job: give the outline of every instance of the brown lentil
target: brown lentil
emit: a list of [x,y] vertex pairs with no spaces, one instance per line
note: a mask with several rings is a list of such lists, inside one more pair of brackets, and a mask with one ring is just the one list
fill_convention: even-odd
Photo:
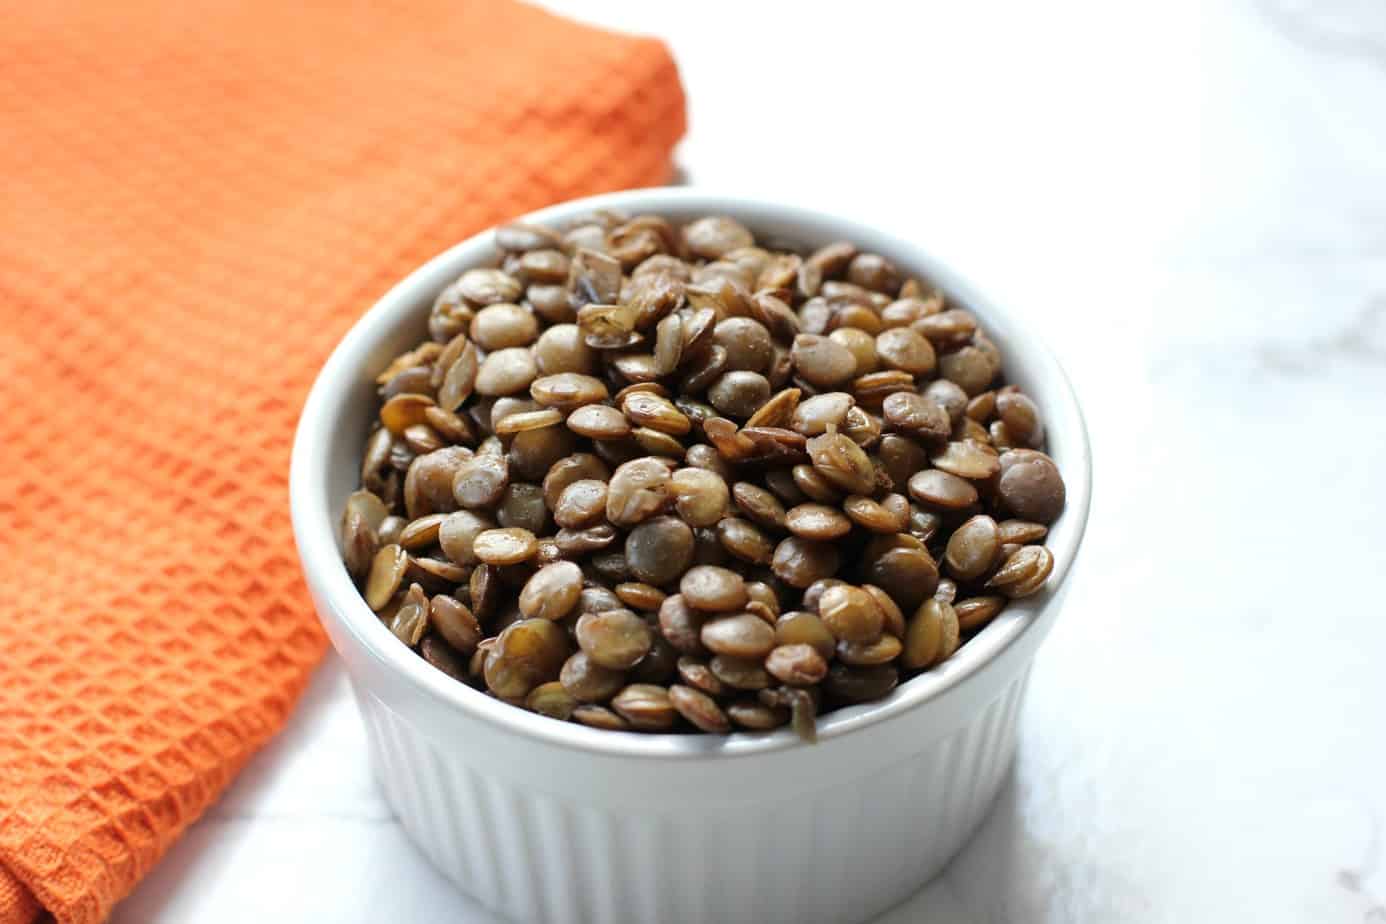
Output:
[[810,644],[797,643],[793,644],[776,645],[766,657],[765,666],[767,671],[781,682],[793,686],[810,686],[823,680],[828,670],[828,664],[823,655]]
[[629,534],[625,546],[625,557],[632,574],[641,580],[654,585],[664,585],[676,580],[691,564],[693,552],[693,536],[691,528],[677,517],[662,516],[650,519],[633,528]]
[[1000,542],[1010,544],[1028,544],[1042,541],[1048,533],[1047,528],[1041,524],[1023,520],[1007,519],[998,524],[998,531]]
[[399,545],[392,544],[381,547],[376,553],[371,563],[364,590],[365,600],[372,610],[379,612],[390,602],[400,585],[408,562],[407,554]]
[[746,520],[729,517],[718,522],[716,529],[719,542],[731,555],[748,563],[762,565],[771,563],[775,550],[774,543],[762,532]]
[[744,371],[726,371],[708,388],[708,400],[719,412],[730,417],[747,419],[770,399],[771,389],[769,381],[758,372]]
[[1062,476],[1044,448],[1045,423],[1035,400],[1004,380],[1001,355],[971,311],[877,255],[838,241],[807,255],[757,245],[751,229],[724,215],[677,224],[658,216],[605,214],[560,230],[516,223],[497,230],[497,264],[469,269],[437,297],[428,314],[429,340],[394,358],[378,376],[379,421],[364,445],[360,490],[349,498],[340,524],[344,563],[387,628],[438,670],[537,713],[598,728],[644,731],[770,729],[789,723],[808,741],[820,710],[884,697],[899,681],[939,663],[1016,599],[1041,591],[1055,564],[1043,540],[1066,501]]
[[933,469],[920,471],[909,478],[908,487],[910,495],[919,501],[943,510],[961,510],[967,508],[978,502],[979,495],[976,487],[961,477],[941,470]]
[[426,409],[436,405],[434,399],[428,395],[411,393],[406,393],[393,396],[383,404],[379,412],[380,421],[389,432],[395,435],[400,435],[409,427],[426,423]]
[[[429,424],[416,424],[406,428],[402,435],[404,445],[417,454],[425,454],[443,447],[442,438]],[[436,411],[436,407],[425,408],[425,418],[430,411]]]
[[911,326],[939,349],[953,349],[966,345],[976,330],[976,319],[971,313],[960,309],[951,309],[927,315],[914,321]]
[[858,376],[851,384],[852,391],[859,403],[874,407],[880,406],[884,399],[893,393],[910,390],[913,384],[913,378],[909,373],[899,370],[885,370]]
[[510,474],[507,460],[504,456],[474,455],[457,466],[452,477],[452,494],[461,507],[474,510],[490,508],[498,504],[508,484]]
[[637,683],[626,686],[611,699],[611,707],[629,723],[633,729],[645,731],[662,731],[672,727],[678,715],[665,688],[654,684]]
[[618,536],[618,531],[607,523],[586,529],[578,530],[565,528],[560,530],[554,538],[557,546],[564,555],[579,556],[587,553],[599,551],[611,545]]
[[501,698],[517,698],[526,696],[532,689],[542,683],[557,679],[561,668],[571,651],[571,644],[566,633],[554,623],[543,619],[523,619],[513,623],[500,633],[494,649],[485,661],[484,673],[487,686]]
[[679,591],[685,603],[696,610],[714,613],[721,613],[735,611],[745,606],[749,599],[746,584],[742,575],[725,567],[701,565],[689,569],[680,580]]
[[875,456],[897,490],[908,483],[915,474],[928,467],[927,453],[914,438],[894,433],[886,433],[881,438]]
[[513,347],[490,353],[481,363],[475,375],[475,389],[480,395],[493,396],[510,395],[525,391],[535,379],[538,370],[529,348]]
[[897,327],[883,331],[875,337],[874,346],[876,354],[885,366],[907,372],[915,376],[925,375],[934,371],[936,360],[934,349],[927,339],[909,327]]
[[624,675],[621,671],[599,666],[583,651],[578,651],[569,657],[562,666],[559,676],[559,681],[565,691],[577,702],[590,703],[606,701],[618,691],[624,683]]
[[824,660],[833,658],[836,640],[815,612],[793,611],[780,616],[775,625],[775,641],[778,646],[805,644],[813,648]]
[[903,281],[900,273],[890,261],[878,255],[869,253],[861,253],[852,258],[847,270],[847,279],[854,284],[879,292],[893,295],[898,291]]
[[785,524],[789,531],[800,538],[822,541],[832,541],[848,534],[852,528],[852,520],[836,507],[820,504],[810,503],[797,506],[788,511],[785,516]]
[[818,579],[804,591],[801,600],[802,606],[811,612],[817,613],[824,593],[831,588],[836,587],[848,586],[847,582],[835,577]]
[[860,407],[852,407],[848,412],[841,430],[843,434],[863,448],[872,448],[880,439],[883,432],[883,422],[880,418]]
[[930,461],[937,468],[960,477],[975,481],[985,480],[994,476],[1000,471],[1000,460],[994,449],[969,440],[951,442],[941,451],[931,456]]
[[750,482],[739,482],[732,487],[731,493],[737,508],[755,523],[770,529],[785,529],[786,511],[776,496],[768,490]]
[[796,504],[808,499],[807,495],[797,486],[792,470],[776,468],[766,472],[764,476],[765,486],[783,503]]
[[870,595],[881,609],[883,616],[883,631],[894,636],[903,638],[906,631],[906,622],[903,614],[899,606],[892,597],[879,587],[871,584],[863,584],[862,589]]
[[701,630],[707,616],[691,608],[681,594],[674,594],[667,597],[660,606],[658,614],[658,623],[661,635],[678,651],[690,655],[706,654],[706,650],[701,641]]
[[413,582],[386,624],[393,634],[411,648],[418,645],[428,627],[429,603],[420,584]]
[[562,372],[531,379],[532,383],[527,382],[531,396],[541,405],[563,411],[571,411],[588,404],[598,403],[607,399],[609,395],[607,387],[601,380],[590,375],[572,372]]
[[559,681],[550,681],[541,684],[530,691],[525,700],[525,706],[532,711],[561,721],[567,720],[578,705],[577,700],[569,694]]
[[529,530],[517,528],[498,528],[483,531],[476,536],[473,543],[473,555],[483,563],[495,565],[507,565],[520,563],[533,557],[537,550],[537,539]]
[[553,409],[536,410],[508,414],[497,421],[494,426],[494,432],[498,435],[508,435],[555,426],[564,420],[562,413]]
[[835,326],[829,335],[829,339],[847,348],[854,358],[854,375],[862,375],[877,371],[881,361],[876,348],[875,332],[879,329],[879,319],[868,309],[854,306],[838,311],[832,318],[830,325],[854,325],[850,326]]
[[482,631],[476,619],[468,607],[453,597],[442,595],[436,595],[430,600],[429,622],[433,629],[453,648],[464,655],[470,655],[476,648],[482,637]]
[[684,367],[684,375],[680,384],[680,390],[685,393],[701,392],[709,387],[725,371],[727,355],[725,348],[714,344],[700,354],[694,354],[694,359]]
[[829,576],[838,570],[840,559],[838,551],[835,545],[792,536],[783,540],[775,548],[771,562],[772,569],[776,577],[793,587],[804,588],[820,578]]
[[772,616],[777,616],[780,611],[779,599],[776,590],[764,581],[754,581],[746,583],[746,590],[749,601],[748,607],[757,604],[764,607]]
[[1032,595],[1042,588],[1053,568],[1053,555],[1045,546],[1026,545],[1009,554],[1001,568],[986,582],[986,586],[997,589],[1012,600]]
[[637,610],[651,612],[657,612],[668,595],[658,588],[639,582],[625,582],[615,586],[615,593],[622,604]]
[[901,391],[887,395],[882,403],[882,411],[886,425],[899,432],[912,436],[926,445],[941,445],[947,441],[952,429],[952,423],[947,411],[941,406],[925,396],[912,392]]
[[922,542],[907,534],[898,534],[894,537],[878,536],[869,542],[863,554],[864,568],[863,575],[869,582],[877,585],[890,596],[904,609],[913,608],[934,592],[939,577],[937,566]]
[[761,658],[743,658],[719,654],[712,657],[709,663],[709,668],[714,677],[723,684],[736,690],[759,690],[768,687],[771,682],[771,677],[765,669]]
[[726,459],[712,446],[700,443],[689,447],[685,455],[685,462],[687,466],[706,470],[717,474],[725,481],[731,477],[731,469]]
[[703,691],[690,686],[674,685],[668,688],[667,694],[670,704],[688,721],[702,731],[712,733],[724,733],[730,731],[730,723],[726,715],[713,698]]
[[759,321],[745,317],[733,317],[716,323],[712,341],[727,351],[726,368],[731,371],[763,372],[769,367],[773,354],[774,343],[768,330]]
[[515,304],[497,303],[484,308],[477,312],[470,325],[470,339],[481,348],[489,352],[511,347],[523,347],[533,343],[538,335],[538,324],[532,313]]
[[991,419],[995,411],[996,391],[986,391],[969,398],[965,410],[966,417],[980,423],[984,423]]
[[359,578],[367,574],[376,551],[383,541],[381,531],[389,516],[388,509],[380,499],[367,490],[357,490],[347,500],[342,519],[341,532],[344,559],[350,573]]
[[989,571],[999,555],[1001,542],[997,524],[990,516],[978,515],[969,519],[955,530],[947,543],[944,560],[950,574],[958,580],[966,582],[976,580]]
[[569,561],[560,561],[541,568],[526,582],[518,598],[520,611],[526,618],[562,619],[576,606],[581,592],[583,576],[579,566]]
[[945,657],[949,638],[956,644],[958,625],[956,613],[950,604],[931,598],[922,604],[908,624],[901,660],[903,666],[910,669],[920,669],[933,664]]
[[954,605],[961,632],[969,632],[980,628],[988,623],[1003,610],[1007,602],[1005,597],[994,595],[987,595],[957,601]]
[[967,395],[956,384],[945,379],[936,379],[927,385],[921,393],[926,397],[942,407],[948,414],[951,422],[956,425],[963,418],[968,402]]
[[748,613],[742,613],[737,615],[716,617],[703,624],[700,636],[704,646],[715,654],[748,659],[763,658],[775,645],[773,628],[760,618]]
[[483,306],[501,302],[511,302],[519,298],[521,291],[520,283],[509,275],[499,270],[491,268],[473,268],[463,273],[456,282],[457,294],[466,302],[474,306]]
[[964,417],[954,429],[954,440],[973,441],[984,445],[993,442],[989,429],[969,418]]
[[578,619],[574,635],[580,647],[598,665],[616,670],[626,670],[634,666],[650,649],[652,642],[649,626],[633,612],[625,609],[618,609],[597,613],[586,613]]
[[828,695],[841,703],[848,704],[867,702],[883,698],[896,686],[899,680],[899,672],[894,665],[882,665],[871,667],[853,667],[843,664],[833,664],[824,682],[824,688]]
[[815,471],[834,486],[847,493],[868,494],[874,490],[876,479],[874,467],[863,449],[849,438],[830,427],[828,432],[807,441],[807,450]]
[[737,700],[728,705],[725,711],[729,719],[735,724],[748,730],[765,731],[784,726],[790,719],[790,711],[782,707],[771,707],[752,700]]
[[592,704],[585,704],[574,709],[571,715],[572,720],[587,726],[604,730],[617,731],[628,730],[629,726],[627,722],[611,710],[603,706]]
[[799,388],[787,388],[778,392],[750,416],[746,423],[746,427],[788,427],[791,423],[802,393]]
[[860,642],[840,641],[836,647],[837,660],[845,664],[858,667],[886,664],[894,660],[901,654],[903,646],[899,638],[889,634],[883,634],[873,642]]
[[471,608],[477,620],[489,620],[500,604],[501,591],[499,569],[490,565],[479,565],[473,571],[468,582],[468,594]]
[[712,216],[695,220],[683,228],[683,241],[688,250],[697,256],[712,259],[716,259],[738,248],[749,247],[755,243],[752,233],[734,219],[723,216]]
[[795,337],[791,350],[791,358],[799,375],[813,386],[826,389],[846,383],[856,374],[856,359],[848,348],[828,337],[812,334],[801,334]]
[[536,364],[541,375],[546,377],[563,373],[590,374],[596,371],[598,366],[598,351],[587,346],[582,338],[580,329],[574,324],[566,323],[551,326],[540,335],[534,349]]
[[568,485],[578,480],[591,479],[605,482],[610,476],[611,470],[599,457],[586,453],[576,453],[558,461],[552,465],[542,484],[546,504],[551,510],[555,510],[562,494]]
[[938,371],[942,377],[955,383],[969,395],[976,395],[983,391],[991,384],[996,371],[987,355],[975,346],[970,345],[940,357],[938,361]]
[[698,527],[713,526],[721,519],[727,508],[729,493],[725,480],[717,473],[700,468],[690,467],[676,470],[670,477],[670,488],[673,494],[675,510],[682,519],[691,526]]
[[677,658],[676,669],[679,678],[687,685],[713,696],[720,696],[727,691],[726,687],[711,671],[707,663],[691,656],[684,655]]
[[553,510],[554,521],[561,527],[578,529],[600,524],[603,520],[606,508],[608,489],[606,482],[593,479],[583,479],[570,484],[565,488]]
[[630,461],[620,465],[612,476],[608,486],[606,517],[613,526],[631,527],[663,510],[670,501],[670,469],[664,462],[653,458],[643,458]]
[[1062,510],[1065,502],[1065,486],[1056,466],[1048,456],[1034,450],[1009,450],[998,461],[998,468],[1001,472],[997,492],[1004,508],[1018,517],[1044,524],[1052,522]]
[[872,595],[860,588],[842,584],[830,587],[822,594],[818,606],[818,612],[823,624],[837,640],[852,642],[872,642],[880,637],[884,623],[884,613]]
[[440,558],[410,555],[405,575],[407,580],[420,582],[433,593],[467,580],[470,574],[470,569]]
[[452,488],[456,472],[471,456],[471,451],[462,447],[446,447],[415,458],[410,462],[404,483],[403,496],[405,511],[411,519],[434,512],[449,512],[456,509],[457,505]]
[[854,523],[872,532],[891,534],[903,531],[908,525],[909,503],[902,495],[891,493],[878,500],[860,495],[849,496],[842,504],[842,511]]
[[691,428],[691,421],[667,398],[647,392],[638,392],[627,395],[622,403],[622,409],[625,415],[635,426],[646,427],[665,433],[680,436],[688,433]]

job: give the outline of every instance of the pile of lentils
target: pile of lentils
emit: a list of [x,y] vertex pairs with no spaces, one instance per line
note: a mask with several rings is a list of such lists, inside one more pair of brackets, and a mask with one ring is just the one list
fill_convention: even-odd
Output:
[[497,229],[495,265],[469,269],[437,297],[428,319],[429,339],[394,359],[377,378],[381,405],[343,521],[344,560],[369,605],[395,636],[448,676],[508,703],[554,718],[608,730],[724,732],[787,725],[812,741],[817,714],[884,697],[901,681],[941,663],[1013,601],[1041,590],[1054,565],[1043,538],[1064,506],[1065,484],[1044,445],[1043,421],[1034,401],[1002,379],[1002,359],[973,314],[884,258],[839,240],[807,254],[757,239],[735,219],[710,215],[679,226],[659,216],[602,213],[562,230],[517,223]]

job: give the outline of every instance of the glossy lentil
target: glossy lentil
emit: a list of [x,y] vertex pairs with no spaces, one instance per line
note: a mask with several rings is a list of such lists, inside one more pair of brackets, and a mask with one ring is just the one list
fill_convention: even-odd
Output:
[[1042,593],[1057,564],[1044,542],[1067,500],[1058,462],[1045,453],[1045,420],[1039,402],[1005,380],[1003,359],[977,314],[885,257],[839,240],[802,253],[757,244],[755,230],[726,215],[676,223],[659,216],[602,214],[563,229],[514,222],[496,230],[497,262],[469,269],[440,293],[427,314],[428,339],[371,372],[379,389],[378,421],[364,443],[360,489],[346,501],[340,524],[346,569],[387,628],[437,670],[538,714],[599,729],[646,731],[764,731],[787,725],[811,741],[818,715],[841,705],[879,699],[904,680],[939,663],[1003,612],[1010,600]]

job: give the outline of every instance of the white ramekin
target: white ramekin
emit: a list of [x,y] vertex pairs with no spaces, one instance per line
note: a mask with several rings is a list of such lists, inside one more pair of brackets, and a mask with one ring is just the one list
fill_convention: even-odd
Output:
[[1011,606],[943,665],[902,685],[885,701],[838,711],[820,720],[818,744],[802,744],[789,732],[720,736],[614,733],[552,720],[496,701],[441,674],[399,643],[362,601],[339,558],[336,529],[344,499],[358,484],[360,450],[376,406],[372,376],[396,354],[424,337],[428,307],[444,284],[495,254],[490,232],[471,238],[425,264],[386,294],[349,332],[326,363],[306,402],[296,437],[291,472],[292,517],[303,568],[322,622],[346,665],[366,723],[376,774],[404,826],[428,857],[463,890],[496,912],[523,921],[830,922],[864,920],[897,903],[937,872],[965,842],[987,810],[1014,755],[1016,721],[1033,656],[1052,624],[1088,517],[1091,454],[1078,404],[1057,361],[1018,317],[992,304],[918,245],[855,222],[809,210],[688,189],[651,189],[610,194],[558,205],[526,217],[537,223],[559,222],[602,208],[685,219],[711,213],[734,215],[761,236],[809,247],[844,238],[932,281],[979,315],[1005,358],[1007,375],[1036,399],[1046,418],[1049,448],[1068,484],[1067,508],[1047,537],[1057,563],[1046,590]]

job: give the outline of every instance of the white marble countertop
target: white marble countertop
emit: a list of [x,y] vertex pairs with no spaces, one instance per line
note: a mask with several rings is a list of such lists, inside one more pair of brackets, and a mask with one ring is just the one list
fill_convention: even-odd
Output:
[[[691,130],[677,157],[686,182],[838,208],[916,236],[992,292],[1040,320],[1084,400],[1096,453],[1093,519],[1066,608],[1035,667],[1015,772],[982,830],[943,875],[885,918],[886,922],[1386,921],[1386,612],[1378,583],[1386,563],[1386,319],[1386,5],[1379,0],[1131,4],[1061,0],[1040,4],[658,4],[555,2],[598,22],[666,37],[679,60],[690,101]],[[367,769],[365,743],[340,665],[329,657],[288,726],[115,914],[116,922],[327,921],[492,922],[411,848]]]

